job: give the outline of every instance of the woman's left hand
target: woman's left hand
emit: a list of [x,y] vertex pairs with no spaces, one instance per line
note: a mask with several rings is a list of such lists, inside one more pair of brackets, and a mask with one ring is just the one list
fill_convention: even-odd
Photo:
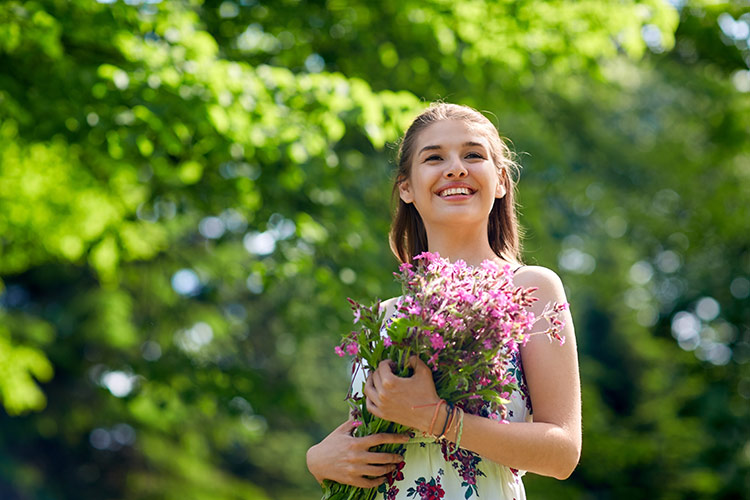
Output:
[[418,356],[414,355],[409,358],[408,365],[415,371],[411,377],[399,377],[392,372],[392,360],[383,360],[367,379],[364,390],[367,408],[374,416],[426,432],[435,411],[435,406],[440,402],[432,377],[432,371]]

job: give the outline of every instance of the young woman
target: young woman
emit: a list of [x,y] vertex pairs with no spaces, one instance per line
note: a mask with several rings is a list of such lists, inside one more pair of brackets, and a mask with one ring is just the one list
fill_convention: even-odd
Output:
[[[514,363],[521,389],[511,395],[509,423],[505,424],[484,416],[465,414],[460,449],[456,454],[437,443],[409,443],[409,435],[382,434],[358,438],[352,436],[352,420],[345,422],[307,453],[308,468],[319,482],[326,479],[362,487],[374,487],[388,481],[383,496],[387,499],[467,498],[519,500],[526,497],[520,477],[526,471],[565,480],[576,467],[581,453],[581,414],[580,387],[575,335],[571,317],[566,311],[563,346],[540,335],[531,337]],[[519,236],[514,197],[515,164],[508,149],[489,120],[474,109],[459,105],[435,103],[417,117],[401,140],[394,192],[400,199],[391,230],[391,247],[401,262],[411,262],[413,257],[424,251],[436,252],[452,261],[460,259],[475,267],[487,258],[516,269],[514,283],[519,286],[537,288],[533,311],[538,314],[547,302],[566,302],[562,284],[555,272],[540,266],[521,266]],[[364,390],[369,410],[375,415],[427,433],[438,407],[437,423],[447,419],[447,409],[439,404],[430,369],[416,357],[411,357],[414,375],[406,379],[395,376],[386,362],[368,375]],[[370,448],[385,443],[404,443],[402,454],[370,452]],[[393,313],[396,298],[385,302],[387,318]]]

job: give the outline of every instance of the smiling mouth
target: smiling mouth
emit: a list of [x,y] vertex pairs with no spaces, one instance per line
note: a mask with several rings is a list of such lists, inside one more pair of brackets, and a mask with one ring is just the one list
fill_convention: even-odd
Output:
[[471,195],[475,192],[469,188],[465,187],[453,187],[455,188],[450,188],[442,190],[443,191],[438,192],[438,196],[443,197],[447,197],[463,195]]

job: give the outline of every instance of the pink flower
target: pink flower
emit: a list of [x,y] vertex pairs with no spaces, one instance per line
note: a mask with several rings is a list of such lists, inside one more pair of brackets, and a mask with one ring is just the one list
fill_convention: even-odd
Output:
[[433,371],[436,371],[438,367],[436,363],[437,359],[438,359],[439,351],[433,354],[427,362],[427,364],[433,367]]
[[439,314],[434,314],[431,319],[431,323],[437,328],[443,328],[445,324],[445,319]]
[[345,356],[345,354],[341,346],[336,346],[335,349],[334,348],[336,354],[341,357]]
[[439,350],[444,348],[445,347],[445,343],[443,337],[438,333],[434,333],[434,334],[430,336],[430,341],[433,348],[434,349]]
[[353,356],[357,354],[359,349],[358,343],[354,342],[352,343],[351,343],[346,346],[346,350],[348,354]]
[[361,316],[361,311],[359,308],[355,308],[357,309],[354,309],[354,319],[353,323],[355,324],[360,320]]
[[354,420],[352,423],[352,427],[356,428],[362,425],[363,425],[363,421],[359,420]]
[[384,346],[386,347],[390,347],[392,344],[390,337],[386,336],[383,339]]
[[485,271],[492,274],[496,274],[500,271],[496,263],[490,260],[484,260],[481,265],[480,267]]

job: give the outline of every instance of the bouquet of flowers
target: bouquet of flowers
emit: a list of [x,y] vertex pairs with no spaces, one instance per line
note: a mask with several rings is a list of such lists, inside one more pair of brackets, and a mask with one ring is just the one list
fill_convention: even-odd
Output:
[[[472,268],[462,261],[452,263],[436,254],[426,252],[415,257],[416,265],[402,264],[395,276],[402,285],[403,295],[397,300],[395,313],[386,320],[379,301],[368,308],[350,299],[358,329],[344,336],[342,343],[335,348],[337,354],[354,356],[353,370],[374,370],[383,359],[394,361],[394,373],[405,377],[411,374],[407,363],[411,355],[417,354],[432,370],[437,393],[441,398],[468,413],[489,416],[505,422],[510,393],[519,386],[509,369],[512,356],[533,334],[542,334],[563,343],[561,312],[567,308],[567,304],[547,304],[538,318],[527,309],[538,299],[532,295],[536,289],[515,287],[512,281],[513,273],[507,265],[502,270],[492,261],[484,261],[480,267]],[[356,425],[355,436],[363,436],[378,433],[403,433],[411,431],[404,426],[378,418],[367,411],[364,397],[350,393],[348,399]],[[369,500],[376,497],[378,489],[364,489],[327,481],[324,485],[324,500]],[[548,328],[541,332],[530,332],[536,322],[543,318],[547,320]],[[377,451],[394,452],[399,445],[388,444],[378,447]],[[400,474],[400,468],[391,474]]]

